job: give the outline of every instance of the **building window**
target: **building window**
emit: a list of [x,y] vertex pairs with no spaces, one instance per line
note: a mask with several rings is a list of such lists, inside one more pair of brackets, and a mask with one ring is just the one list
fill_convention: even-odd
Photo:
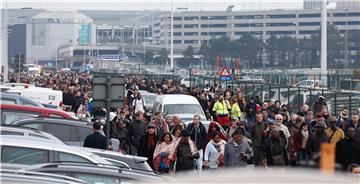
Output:
[[235,24],[235,27],[263,27],[263,23],[243,23],[241,24]]
[[33,24],[32,31],[32,45],[35,46],[45,46],[46,40],[46,25],[44,24]]
[[266,18],[296,18],[296,14],[279,14],[277,15],[267,15]]
[[202,15],[201,20],[226,20],[227,18],[227,16],[203,16]]
[[201,24],[201,28],[209,28],[207,27],[212,28],[225,28],[228,26],[225,24]]
[[317,32],[313,30],[305,30],[303,31],[299,31],[299,34],[314,34]]
[[185,23],[184,28],[198,28],[198,24],[186,24]]
[[293,31],[267,31],[266,34],[271,35],[283,35],[292,34],[295,32]]
[[198,36],[198,32],[186,32],[185,31],[184,36]]
[[182,32],[174,32],[174,34],[173,32],[174,36],[182,36]]
[[286,22],[288,23],[266,23],[266,26],[271,27],[275,27],[290,26],[296,26],[296,24],[291,22]]
[[184,40],[184,43],[187,44],[197,44],[198,42],[198,40]]
[[354,17],[359,16],[360,16],[360,12],[352,12],[347,14],[349,15],[347,16],[351,17],[356,16]]
[[301,22],[300,21],[299,26],[320,26],[320,22]]
[[338,22],[334,22],[334,25],[338,26],[341,25],[346,25],[346,22],[344,21],[340,21]]
[[235,19],[262,19],[265,17],[262,15],[245,15],[241,16],[235,16]]
[[182,44],[182,40],[174,40],[174,42],[172,43],[177,44]]
[[360,21],[350,21],[346,24],[349,25],[360,25]]
[[335,13],[334,12],[333,17],[345,17],[346,15],[346,13]]
[[175,23],[174,28],[182,28],[182,25],[180,24],[176,24]]
[[319,14],[299,14],[299,18],[314,18],[321,17],[321,15]]
[[174,22],[175,21],[179,21],[182,20],[182,17],[173,17]]
[[195,16],[191,16],[187,17],[184,17],[184,20],[199,20],[199,17]]
[[213,36],[225,36],[228,34],[225,32],[202,32],[201,35],[206,36],[208,35]]

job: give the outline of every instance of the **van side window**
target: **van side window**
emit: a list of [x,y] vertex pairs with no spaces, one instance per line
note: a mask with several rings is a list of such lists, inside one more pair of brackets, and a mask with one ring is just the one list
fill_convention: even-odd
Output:
[[14,99],[5,98],[1,98],[1,103],[4,104],[16,104],[16,100]]

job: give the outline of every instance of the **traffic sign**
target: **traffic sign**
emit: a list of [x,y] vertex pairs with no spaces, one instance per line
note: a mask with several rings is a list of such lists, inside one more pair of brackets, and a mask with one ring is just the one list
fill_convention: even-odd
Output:
[[231,75],[227,67],[225,66],[221,72],[220,73],[220,77],[230,77]]
[[227,67],[225,66],[221,72],[220,71],[220,75],[219,79],[222,81],[228,81],[232,80],[232,76],[229,71]]

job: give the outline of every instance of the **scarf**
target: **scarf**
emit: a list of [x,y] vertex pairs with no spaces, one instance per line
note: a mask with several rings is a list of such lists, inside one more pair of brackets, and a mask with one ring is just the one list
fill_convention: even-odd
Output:
[[[169,156],[170,159],[174,161],[176,160],[176,157],[178,149],[179,143],[180,145],[181,138],[176,141],[174,141],[171,145]],[[189,136],[188,138],[187,137],[188,141],[188,142],[190,146],[191,152],[192,154],[196,154],[198,152],[195,144],[190,138]]]
[[150,135],[149,133],[148,138],[148,143],[147,150],[150,150],[155,147],[155,140],[154,142],[155,135]]

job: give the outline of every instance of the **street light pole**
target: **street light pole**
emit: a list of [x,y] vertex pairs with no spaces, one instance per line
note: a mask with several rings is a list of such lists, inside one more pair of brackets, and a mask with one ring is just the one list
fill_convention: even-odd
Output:
[[21,65],[20,66],[21,60],[21,55],[19,52],[18,57],[18,82],[21,83],[20,79],[21,81],[21,73],[20,69]]
[[327,45],[327,0],[322,0],[322,4],[321,23],[321,77],[324,84],[327,84]]
[[174,15],[173,8],[173,2],[171,2],[171,41],[170,56],[170,70],[172,71],[174,68],[174,57],[173,59],[174,46],[173,42],[175,40],[173,40],[174,38],[173,33],[174,35],[174,30],[173,25],[174,27],[174,23],[173,18],[174,20],[173,13]]

